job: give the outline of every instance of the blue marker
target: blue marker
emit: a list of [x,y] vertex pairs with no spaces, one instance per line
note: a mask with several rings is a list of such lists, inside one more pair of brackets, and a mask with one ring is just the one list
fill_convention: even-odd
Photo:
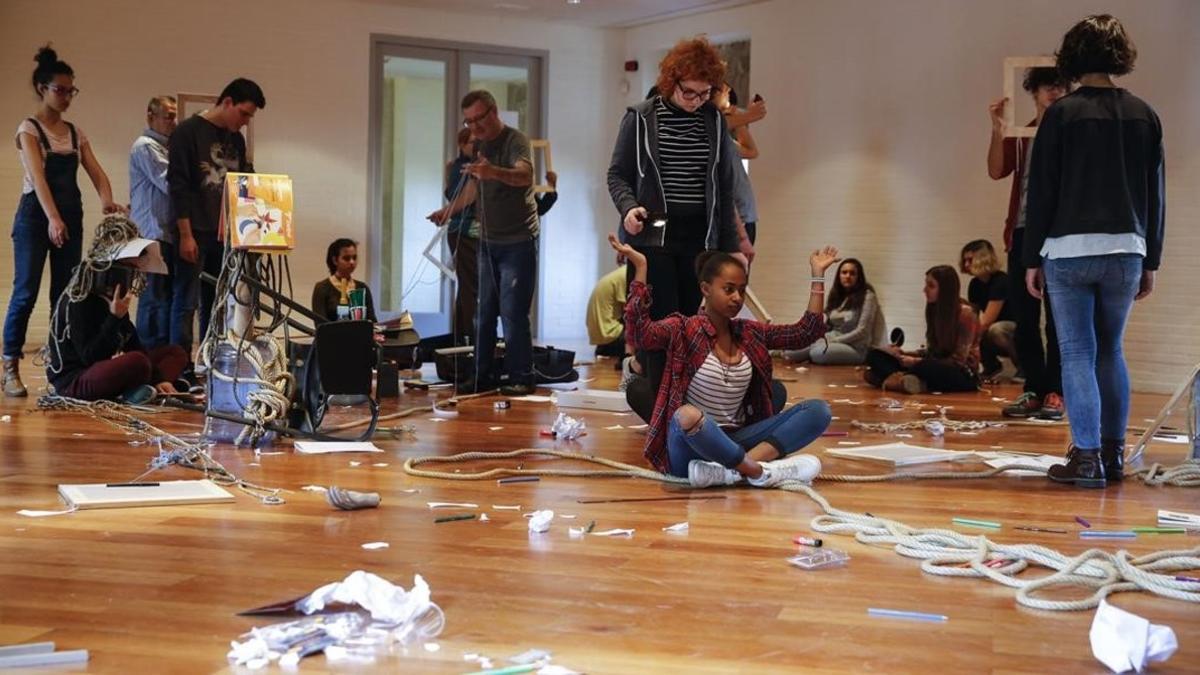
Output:
[[1136,538],[1138,533],[1131,531],[1110,531],[1086,530],[1079,533],[1081,538],[1086,539],[1121,539]]

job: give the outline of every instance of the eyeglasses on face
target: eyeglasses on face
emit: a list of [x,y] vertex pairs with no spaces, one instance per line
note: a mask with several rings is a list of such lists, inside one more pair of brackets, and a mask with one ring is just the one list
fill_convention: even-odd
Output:
[[77,87],[71,86],[66,86],[55,84],[47,84],[47,89],[61,96],[70,98],[77,95],[81,92]]
[[696,91],[683,86],[681,82],[677,82],[677,86],[683,98],[688,101],[707,100],[712,96],[714,89],[711,87],[701,91]]
[[468,128],[479,124],[489,116],[494,109],[495,108],[489,107],[481,114],[473,118],[464,118],[463,126]]

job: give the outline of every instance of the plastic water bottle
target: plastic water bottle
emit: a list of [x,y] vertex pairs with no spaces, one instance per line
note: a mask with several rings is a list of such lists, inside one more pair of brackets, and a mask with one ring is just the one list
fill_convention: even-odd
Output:
[[[237,346],[229,342],[223,341],[217,345],[206,387],[208,410],[239,417],[251,418],[243,407],[250,402],[249,394],[261,386],[254,381],[258,375],[252,362],[243,354],[240,359]],[[204,431],[205,441],[234,443],[247,427],[242,424],[212,417],[206,417]],[[255,447],[270,446],[276,432],[266,431]],[[247,342],[245,349],[257,349],[262,361],[268,360],[269,355],[264,347]],[[216,373],[239,378],[236,382],[218,377]]]

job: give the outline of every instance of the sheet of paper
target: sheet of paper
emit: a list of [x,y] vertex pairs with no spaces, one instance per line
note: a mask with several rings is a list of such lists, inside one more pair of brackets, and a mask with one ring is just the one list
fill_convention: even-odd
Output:
[[450,508],[474,509],[479,507],[474,503],[435,502],[427,502],[429,509]]
[[1094,617],[1089,636],[1094,656],[1115,673],[1123,673],[1132,670],[1141,672],[1149,662],[1165,661],[1179,648],[1175,633],[1170,627],[1152,624],[1146,619],[1108,604],[1105,600],[1101,600]]
[[999,452],[975,452],[979,458],[983,459],[985,464],[993,468],[1001,468],[1011,466],[1036,466],[1043,471],[1011,471],[1001,474],[1006,476],[1019,475],[1044,475],[1045,471],[1055,464],[1061,464],[1065,461],[1062,457],[1050,455],[1026,456],[1020,456]]
[[626,537],[632,537],[636,529],[608,529],[610,530],[594,531],[589,533],[594,536],[611,537],[623,536]]
[[297,440],[294,444],[296,452],[302,454],[320,454],[343,453],[373,452],[380,453],[384,451],[371,442],[355,442],[339,441],[335,442],[313,441],[305,441]]

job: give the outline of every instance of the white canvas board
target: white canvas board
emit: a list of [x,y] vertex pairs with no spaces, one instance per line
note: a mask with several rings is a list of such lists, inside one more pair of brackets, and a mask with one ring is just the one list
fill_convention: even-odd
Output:
[[137,507],[234,502],[234,495],[208,479],[145,483],[116,486],[121,484],[59,484],[59,493],[70,506],[79,510],[88,509]]
[[161,274],[168,274],[168,269],[162,256],[159,242],[143,238],[135,238],[126,243],[113,254],[112,260],[117,261],[146,273]]
[[316,454],[349,453],[367,452],[380,453],[384,451],[371,442],[356,442],[342,441],[338,442],[310,441],[303,441],[297,440],[294,444],[295,451],[300,454]]
[[973,457],[973,453],[912,445],[902,442],[847,448],[825,448],[826,454],[842,458],[882,462],[897,466],[905,466],[945,461],[956,461]]

